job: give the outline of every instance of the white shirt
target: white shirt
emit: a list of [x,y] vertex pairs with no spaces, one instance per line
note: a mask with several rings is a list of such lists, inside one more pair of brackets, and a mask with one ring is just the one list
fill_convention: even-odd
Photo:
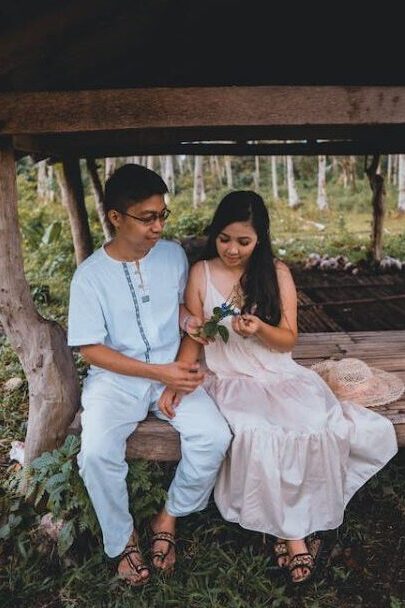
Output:
[[[68,345],[73,346],[103,344],[132,358],[152,363],[167,363],[174,360],[180,343],[179,320],[179,305],[182,301],[187,278],[188,264],[184,250],[176,243],[161,239],[139,262],[139,274],[135,262],[121,262],[110,257],[103,247],[97,250],[78,267],[74,274],[71,285],[68,324]],[[141,398],[149,387],[151,380],[123,375],[91,365],[88,375],[89,380],[101,374],[128,391]]]

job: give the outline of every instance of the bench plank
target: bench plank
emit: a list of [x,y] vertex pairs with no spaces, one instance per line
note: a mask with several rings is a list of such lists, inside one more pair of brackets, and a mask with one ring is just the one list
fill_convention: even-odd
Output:
[[[298,342],[293,351],[293,357],[299,363],[308,367],[317,362],[330,358],[355,357],[364,360],[368,365],[394,372],[405,381],[405,331],[382,331],[380,332],[347,332],[305,333],[300,335]],[[127,442],[127,459],[142,458],[160,461],[178,461],[181,454],[179,436],[169,423],[158,420],[153,415],[149,415],[147,419],[139,424],[136,430],[129,438]],[[377,412],[388,417],[395,426],[399,447],[405,447],[405,394],[401,399],[391,404],[372,408]],[[80,432],[80,419],[78,415],[68,432]]]

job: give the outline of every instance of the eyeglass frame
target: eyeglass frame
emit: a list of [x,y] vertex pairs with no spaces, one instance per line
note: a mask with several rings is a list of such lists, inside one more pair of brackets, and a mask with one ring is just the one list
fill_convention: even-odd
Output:
[[171,212],[170,208],[165,207],[165,209],[160,213],[154,212],[150,212],[150,216],[153,216],[153,219],[145,217],[143,218],[138,217],[123,211],[117,210],[120,213],[138,221],[145,225],[151,225],[157,221],[158,219],[161,223],[167,220]]

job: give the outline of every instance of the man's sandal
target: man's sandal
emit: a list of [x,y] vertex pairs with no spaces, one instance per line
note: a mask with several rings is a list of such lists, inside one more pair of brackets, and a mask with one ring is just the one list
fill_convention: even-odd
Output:
[[[116,559],[118,564],[125,559],[130,567],[130,571],[128,572],[128,576],[121,574],[118,576],[128,584],[134,587],[139,587],[144,585],[148,583],[150,579],[150,571],[150,567],[144,563],[135,563],[130,555],[136,554],[141,556],[141,552],[137,543],[135,544],[127,545],[123,551]],[[144,571],[148,571],[149,576],[143,578],[140,574]],[[139,580],[135,581],[131,578],[136,574],[139,576]]]
[[[320,557],[323,544],[323,540],[316,534],[312,534],[305,539],[308,548],[308,552],[300,553],[295,555],[291,558],[288,566],[288,570],[290,577],[290,581],[294,586],[308,583],[314,576]],[[293,578],[292,573],[297,569],[306,569],[308,572],[298,579]]]
[[[151,536],[150,540],[151,548],[151,558],[152,564],[157,557],[160,561],[162,565],[164,561],[176,544],[175,536],[172,533],[163,531],[155,532],[151,529]],[[154,544],[159,541],[164,541],[168,543],[168,548],[166,552],[162,551],[153,551]],[[171,574],[175,568],[173,567],[168,570],[164,570],[162,567],[156,568],[166,574]]]
[[[273,545],[273,552],[276,559],[277,564],[279,568],[284,568],[288,566],[289,556],[287,546],[285,541],[280,539],[276,539]],[[284,558],[286,558],[286,563],[282,564],[279,561]]]

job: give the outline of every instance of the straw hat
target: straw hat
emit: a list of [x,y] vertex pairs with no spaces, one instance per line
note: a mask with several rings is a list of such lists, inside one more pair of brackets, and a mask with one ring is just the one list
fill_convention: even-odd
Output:
[[395,401],[400,398],[404,391],[404,382],[394,374],[376,368],[370,367],[363,361],[355,358],[345,358],[338,361],[328,360],[312,365],[311,369],[320,375],[340,400],[349,400],[367,407],[387,404]]

